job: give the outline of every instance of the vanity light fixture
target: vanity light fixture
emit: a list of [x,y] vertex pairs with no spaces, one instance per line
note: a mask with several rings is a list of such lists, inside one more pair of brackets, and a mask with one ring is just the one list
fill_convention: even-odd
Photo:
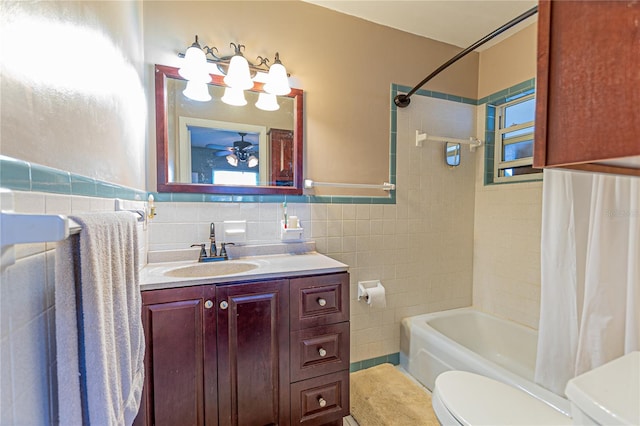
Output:
[[[229,105],[242,106],[247,103],[242,92],[253,88],[258,73],[266,74],[266,82],[263,87],[264,93],[272,96],[260,96],[255,106],[268,112],[279,109],[275,96],[281,96],[289,94],[291,90],[286,69],[280,60],[278,51],[272,65],[268,66],[269,60],[260,56],[257,57],[257,65],[250,62],[243,56],[244,45],[230,42],[230,46],[234,48],[234,54],[227,56],[217,56],[218,48],[199,45],[197,34],[194,42],[184,53],[178,53],[179,57],[184,58],[184,62],[179,71],[180,75],[188,81],[187,88],[183,93],[189,98],[200,101],[207,101],[211,99],[209,95],[203,93],[207,83],[211,82],[211,77],[208,70],[208,63],[213,63],[221,74],[225,76],[223,80],[227,87],[221,100]],[[198,83],[193,85],[189,86],[191,82]]]

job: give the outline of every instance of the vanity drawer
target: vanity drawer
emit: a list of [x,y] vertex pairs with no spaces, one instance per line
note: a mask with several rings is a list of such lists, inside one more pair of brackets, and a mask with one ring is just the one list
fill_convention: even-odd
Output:
[[322,425],[342,418],[349,414],[349,371],[345,370],[340,372],[298,382],[291,385],[291,425]]
[[349,321],[349,273],[340,273],[327,275],[290,279],[290,295],[291,311],[290,326],[292,331],[334,323]]
[[349,322],[340,323],[297,331],[291,333],[291,381],[294,382],[342,370],[348,369],[350,360],[349,335]]

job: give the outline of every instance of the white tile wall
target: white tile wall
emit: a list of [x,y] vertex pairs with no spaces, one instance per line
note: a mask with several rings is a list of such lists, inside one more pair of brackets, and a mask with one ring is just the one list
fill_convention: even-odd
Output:
[[[54,253],[55,243],[36,243],[15,245],[16,262],[2,271],[0,277],[0,403],[0,425],[34,425],[57,424],[57,381],[56,370]],[[14,191],[13,196],[14,211],[22,213],[55,214],[74,214],[91,211],[108,211],[114,209],[114,200],[84,197]],[[146,232],[140,223],[138,246],[142,254],[146,253]]]
[[[317,250],[349,265],[351,276],[351,362],[399,352],[400,320],[407,316],[471,305],[473,245],[475,153],[463,147],[461,166],[449,169],[444,163],[444,147],[442,143],[427,143],[421,148],[415,147],[415,130],[421,130],[433,135],[466,138],[475,135],[475,107],[416,95],[410,107],[398,112],[397,169],[397,204],[288,204],[288,214],[298,216],[304,229],[304,238],[316,241]],[[222,230],[223,220],[248,220],[248,243],[267,243],[277,241],[282,210],[280,204],[192,203],[157,203],[157,215],[150,225],[150,250],[186,248],[192,244],[208,242],[210,221],[216,223],[216,230]],[[380,279],[386,288],[387,308],[372,309],[357,300],[357,281]],[[220,231],[218,241],[222,241]]]
[[[533,328],[538,329],[540,302],[540,250],[542,195],[542,181],[534,182],[483,186],[483,168],[484,151],[478,151],[476,179],[473,275],[473,305],[479,309]],[[480,131],[484,134],[485,109],[482,105],[478,110],[478,122]]]

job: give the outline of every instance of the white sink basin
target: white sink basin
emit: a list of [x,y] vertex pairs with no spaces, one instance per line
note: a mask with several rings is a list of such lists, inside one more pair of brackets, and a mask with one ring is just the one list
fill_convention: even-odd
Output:
[[164,272],[165,276],[182,278],[201,277],[209,277],[236,274],[246,272],[258,268],[258,265],[253,263],[221,261],[220,262],[204,263],[199,263],[195,265],[184,266],[168,270]]

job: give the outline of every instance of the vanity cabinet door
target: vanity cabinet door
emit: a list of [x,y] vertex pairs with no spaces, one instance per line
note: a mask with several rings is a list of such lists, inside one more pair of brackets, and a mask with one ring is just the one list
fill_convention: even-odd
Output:
[[289,289],[288,280],[271,281],[218,286],[216,290],[217,301],[218,345],[218,377],[219,425],[288,425],[290,421],[289,372]]
[[195,425],[216,424],[218,416],[217,412],[216,345],[216,322],[214,304],[214,286],[196,286],[191,287],[146,291],[142,293],[142,317],[146,340],[145,365],[145,380],[140,411],[134,423],[138,425]]

